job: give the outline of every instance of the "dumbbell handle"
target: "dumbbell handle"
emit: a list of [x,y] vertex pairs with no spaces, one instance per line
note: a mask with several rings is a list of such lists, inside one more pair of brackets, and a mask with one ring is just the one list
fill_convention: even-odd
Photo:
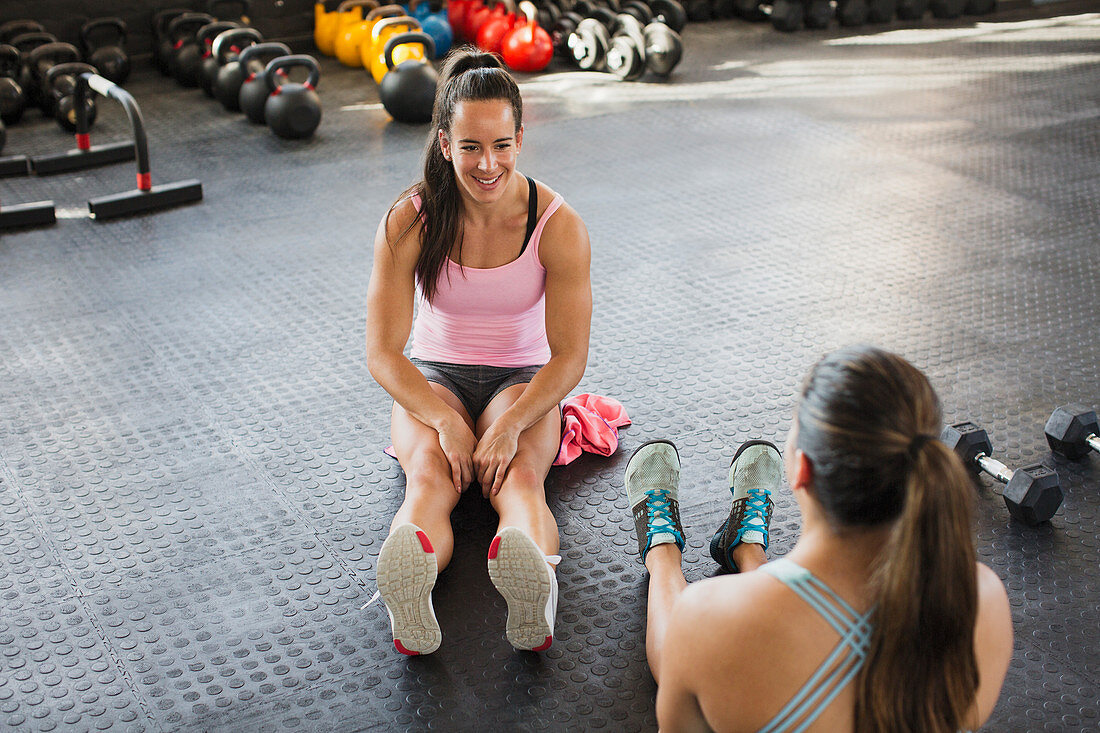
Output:
[[978,453],[975,459],[981,469],[982,470],[1000,482],[1006,484],[1013,478],[1014,471],[999,461],[988,456],[983,453]]

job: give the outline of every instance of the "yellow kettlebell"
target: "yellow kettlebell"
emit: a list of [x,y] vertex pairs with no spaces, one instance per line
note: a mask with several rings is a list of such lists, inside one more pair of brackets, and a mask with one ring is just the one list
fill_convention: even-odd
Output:
[[[376,83],[380,83],[389,70],[384,53],[386,42],[392,35],[401,32],[421,31],[421,23],[409,16],[398,16],[377,21],[371,31],[371,43],[372,53],[370,63],[370,71]],[[392,50],[392,62],[394,67],[409,59],[424,59],[424,48],[422,44],[416,43],[400,44]]]
[[370,28],[363,15],[363,8],[373,9],[378,8],[377,0],[345,0],[338,6],[339,24],[335,39],[335,54],[338,60],[346,66],[357,68],[362,66],[360,50],[361,43],[369,37]]
[[407,15],[405,9],[398,4],[387,4],[369,11],[364,22],[366,33],[360,47],[361,64],[368,72],[372,71],[372,60],[375,54],[374,47],[373,26],[383,18]]
[[339,14],[337,10],[340,0],[324,0],[314,4],[314,18],[315,22],[314,33],[315,45],[321,53],[330,56],[335,54],[335,38],[338,25]]

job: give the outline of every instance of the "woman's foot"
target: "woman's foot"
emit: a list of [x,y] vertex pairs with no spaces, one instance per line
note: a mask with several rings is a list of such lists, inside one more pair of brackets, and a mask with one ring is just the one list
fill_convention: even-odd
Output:
[[377,577],[378,590],[389,614],[396,650],[407,655],[427,654],[435,651],[441,645],[441,631],[432,606],[431,594],[437,575],[436,557],[427,535],[414,524],[402,524],[394,529],[384,542],[379,555]]
[[488,571],[493,584],[505,599],[508,607],[506,634],[509,642],[518,650],[543,651],[552,645],[558,593],[556,574],[538,545],[523,531],[515,527],[505,527],[492,541],[488,555]]
[[772,492],[781,488],[783,477],[782,459],[776,446],[768,441],[752,440],[742,445],[735,455],[730,467],[728,482],[733,501],[729,516],[713,536],[710,545],[710,554],[726,570],[734,573],[755,568],[765,561],[764,552],[768,546],[770,521],[774,504],[771,498]]
[[628,462],[625,472],[624,482],[632,510],[641,559],[644,564],[649,551],[655,546],[666,543],[674,543],[681,552],[685,544],[678,506],[678,486],[680,475],[680,467],[677,450],[672,442],[665,440],[656,440],[645,443],[635,450]]

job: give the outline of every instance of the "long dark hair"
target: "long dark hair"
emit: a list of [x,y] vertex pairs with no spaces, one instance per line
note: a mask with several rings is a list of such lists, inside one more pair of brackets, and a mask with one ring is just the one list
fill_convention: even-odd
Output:
[[[522,101],[518,86],[497,55],[483,52],[471,46],[463,46],[452,51],[443,63],[435,97],[431,128],[425,145],[423,178],[401,194],[390,210],[390,215],[399,203],[413,194],[419,194],[421,202],[420,231],[421,247],[415,271],[423,295],[430,303],[436,293],[438,277],[454,247],[458,247],[457,258],[461,259],[461,222],[462,204],[452,164],[443,155],[438,139],[440,130],[449,135],[457,103],[467,101],[504,100],[511,104],[517,134],[522,124]],[[398,241],[410,233],[418,220],[414,219],[398,237]]]
[[855,730],[859,733],[891,731],[954,733],[962,728],[976,696],[978,673],[973,646],[977,608],[976,561],[971,522],[973,490],[960,458],[937,439],[942,423],[940,403],[927,378],[904,358],[876,348],[861,346],[838,351],[820,360],[806,379],[797,413],[798,446],[812,463],[812,489],[834,531],[893,524],[871,580],[876,604],[870,648],[858,681],[855,710]]

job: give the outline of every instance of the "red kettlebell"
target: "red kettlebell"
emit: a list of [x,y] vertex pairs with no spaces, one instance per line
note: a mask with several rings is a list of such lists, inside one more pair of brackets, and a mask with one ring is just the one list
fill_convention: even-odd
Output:
[[[501,0],[499,4],[495,7],[490,16],[479,29],[476,38],[476,45],[483,50],[492,53],[501,53],[501,43],[505,35],[515,27],[520,21],[515,12],[515,7],[512,0]],[[504,11],[499,10],[503,7]]]
[[463,39],[462,31],[471,0],[450,0],[447,4],[447,20],[452,29],[456,41]]
[[[491,16],[493,9],[482,0],[473,0],[467,13],[466,18],[466,23],[463,32],[464,37],[469,41],[476,41],[478,30]],[[496,4],[494,0],[490,0],[491,3]]]
[[536,18],[538,10],[533,3],[525,0],[519,6],[527,21],[518,25],[503,37],[501,48],[501,54],[508,67],[516,71],[529,73],[541,71],[550,63],[554,52],[552,40],[547,32],[538,25]]

